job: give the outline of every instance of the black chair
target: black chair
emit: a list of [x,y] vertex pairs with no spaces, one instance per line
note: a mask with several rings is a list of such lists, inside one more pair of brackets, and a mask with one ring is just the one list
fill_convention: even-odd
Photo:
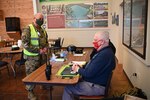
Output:
[[0,73],[1,71],[1,70],[7,68],[8,74],[9,75],[10,75],[9,72],[8,62],[4,61],[0,61]]
[[51,44],[51,50],[55,51],[53,52],[55,53],[57,51],[61,51],[62,46],[64,41],[64,38],[60,38],[60,37],[56,40],[55,40],[54,44]]
[[25,63],[26,59],[23,58],[23,51],[21,54],[21,58],[20,59],[15,61],[14,66],[16,72],[16,67],[20,68],[19,69],[23,66],[25,65]]

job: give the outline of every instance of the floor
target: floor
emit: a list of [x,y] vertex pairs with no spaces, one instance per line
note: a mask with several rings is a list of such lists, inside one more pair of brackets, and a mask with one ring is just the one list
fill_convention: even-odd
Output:
[[[20,69],[17,68],[17,71],[16,78],[14,78],[12,70],[10,68],[10,75],[9,77],[6,69],[5,69],[1,71],[0,76],[0,100],[28,100],[27,97],[27,91],[25,90],[25,86],[22,80],[25,76],[24,67],[23,67]],[[119,63],[114,71],[111,83],[111,87],[109,95],[109,97],[111,97],[115,95],[118,95],[126,91],[130,88],[131,88],[131,84],[129,83],[127,78],[123,71],[121,63],[120,65]],[[37,96],[38,96],[38,100],[48,100],[50,99],[49,94],[49,90],[42,89],[41,86],[37,85],[34,91]],[[53,90],[52,94],[53,96],[53,100],[61,100],[63,91],[63,87],[61,86],[56,86],[52,88],[54,89]],[[20,56],[16,55],[14,58],[15,60],[19,58]],[[7,60],[7,61],[9,60],[7,57],[3,60]]]

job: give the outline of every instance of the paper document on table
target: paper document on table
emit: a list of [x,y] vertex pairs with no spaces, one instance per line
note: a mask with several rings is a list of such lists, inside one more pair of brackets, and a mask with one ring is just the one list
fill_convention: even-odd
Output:
[[82,56],[86,53],[84,52],[82,53],[75,53],[72,55],[77,56]]
[[82,66],[86,64],[86,61],[73,61],[70,63],[74,63],[79,65]]
[[66,60],[63,58],[56,58],[55,61],[60,61],[64,62]]

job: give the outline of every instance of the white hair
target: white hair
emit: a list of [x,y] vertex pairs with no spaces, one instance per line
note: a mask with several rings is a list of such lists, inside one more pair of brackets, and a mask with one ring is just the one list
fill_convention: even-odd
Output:
[[105,31],[96,33],[98,35],[99,39],[102,39],[106,41],[107,42],[109,42],[109,32],[108,31]]

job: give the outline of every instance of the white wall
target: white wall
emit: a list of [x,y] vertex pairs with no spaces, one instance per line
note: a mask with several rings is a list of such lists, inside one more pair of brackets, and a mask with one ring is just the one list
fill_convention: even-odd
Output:
[[[124,47],[123,54],[123,68],[127,74],[127,75],[134,86],[141,88],[147,95],[149,99],[148,100],[150,99],[150,78],[149,80],[150,72],[150,67],[147,66],[133,55],[132,53],[128,52],[129,51],[125,48]],[[137,73],[137,77],[131,76],[134,74],[132,73]]]
[[106,29],[103,28],[99,29],[82,29],[84,30],[80,29],[79,30],[77,29],[61,30],[48,30],[48,32],[49,38],[53,38],[62,37],[64,38],[64,42],[63,47],[67,47],[68,45],[73,44],[78,47],[92,47],[92,43],[94,35],[97,31],[110,31],[110,29]]
[[111,24],[110,28],[111,26],[111,32],[110,36],[111,40],[114,44],[116,48],[116,55],[118,59],[119,63],[123,64],[122,63],[122,26],[123,20],[122,22],[123,16],[123,7],[120,6],[120,4],[121,4],[123,0],[112,0],[111,5],[111,16],[114,15],[115,12],[117,16],[118,14],[119,16],[119,26],[118,26],[115,24]]

